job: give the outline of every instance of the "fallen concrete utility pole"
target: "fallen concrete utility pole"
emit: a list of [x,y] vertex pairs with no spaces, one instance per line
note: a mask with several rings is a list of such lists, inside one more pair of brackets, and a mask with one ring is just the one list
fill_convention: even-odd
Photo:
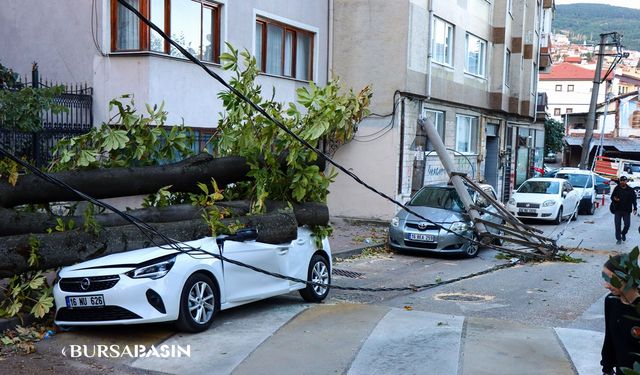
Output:
[[482,238],[487,232],[485,225],[479,221],[480,215],[474,207],[474,203],[472,198],[468,191],[461,174],[455,170],[454,162],[448,153],[445,146],[432,122],[428,119],[420,118],[418,120],[425,130],[428,138],[439,158],[452,183],[473,223],[479,238]]

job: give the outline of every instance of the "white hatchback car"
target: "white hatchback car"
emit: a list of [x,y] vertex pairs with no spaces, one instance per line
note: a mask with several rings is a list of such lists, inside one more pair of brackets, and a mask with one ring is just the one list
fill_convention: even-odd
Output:
[[206,330],[212,323],[214,317],[218,311],[297,290],[307,302],[319,302],[326,298],[331,280],[331,252],[327,238],[322,241],[322,249],[317,248],[310,229],[303,227],[298,229],[298,237],[293,242],[275,245],[255,241],[258,233],[254,230],[241,230],[234,236],[213,238],[209,237],[185,243],[193,247],[275,273],[321,284],[314,285],[288,280],[257,272],[248,268],[219,259],[200,251],[183,252],[164,247],[155,247],[114,254],[63,268],[59,273],[53,288],[56,307],[55,323],[62,326],[91,325],[130,324],[175,321],[180,330],[195,332]]
[[565,218],[571,216],[575,220],[578,214],[577,212],[580,199],[578,193],[567,180],[558,178],[531,178],[523,183],[508,201],[507,208],[512,214],[519,218],[527,218],[547,220],[552,220],[556,223],[560,223]]

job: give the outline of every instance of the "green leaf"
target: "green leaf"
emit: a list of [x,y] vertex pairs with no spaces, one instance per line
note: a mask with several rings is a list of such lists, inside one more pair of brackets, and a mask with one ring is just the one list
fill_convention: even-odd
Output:
[[90,150],[81,150],[78,156],[78,165],[82,167],[86,167],[95,162],[96,162],[98,154],[97,152]]
[[53,306],[53,297],[46,295],[41,295],[37,303],[35,304],[31,310],[31,314],[32,314],[37,318],[41,318],[45,316],[50,310]]
[[107,135],[104,140],[102,144],[105,151],[110,152],[108,151],[124,148],[129,140],[129,138],[126,131],[122,130],[111,130]]
[[28,285],[30,289],[34,290],[38,289],[44,285],[45,280],[44,276],[39,276],[41,277],[36,277],[31,280]]

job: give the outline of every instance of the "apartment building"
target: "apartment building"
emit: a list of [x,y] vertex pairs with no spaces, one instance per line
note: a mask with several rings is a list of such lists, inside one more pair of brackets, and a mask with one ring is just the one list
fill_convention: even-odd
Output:
[[[131,94],[139,108],[144,108],[144,103],[157,104],[163,102],[169,114],[168,124],[182,124],[194,128],[201,137],[212,132],[218,121],[222,106],[217,94],[224,88],[178,52],[116,0],[95,0],[91,1],[61,0],[53,2],[32,0],[6,0],[0,13],[0,62],[21,74],[30,74],[32,62],[37,62],[42,76],[61,82],[86,82],[93,87],[93,117],[96,125],[108,120],[108,101],[124,94]],[[295,99],[295,90],[311,81],[321,85],[327,82],[328,73],[329,17],[328,1],[301,0],[126,0],[214,71],[228,81],[230,75],[221,68],[219,57],[227,49],[225,42],[239,49],[246,49],[256,56],[263,73],[257,78],[267,96],[275,89],[276,100],[289,101]]]
[[[573,63],[565,62],[558,64],[554,64],[548,73],[540,73],[539,91],[546,92],[548,99],[548,112],[551,117],[559,121],[563,119],[562,115],[574,113],[585,113],[589,111],[592,90],[595,73],[595,69],[589,69]],[[604,102],[606,93],[613,82],[614,76],[612,72],[606,79],[598,91],[598,103]],[[604,70],[602,75],[606,74],[606,70]]]
[[[532,167],[541,167],[544,142],[544,126],[535,117],[540,52],[543,24],[543,11],[554,6],[554,1],[471,0],[454,2],[443,0],[333,0],[331,66],[333,73],[343,78],[348,86],[357,87],[372,83],[374,91],[371,107],[374,114],[361,124],[355,140],[338,151],[335,159],[349,166],[357,174],[369,177],[370,183],[397,200],[405,201],[423,185],[448,181],[447,176],[417,120],[420,116],[430,118],[453,157],[459,170],[493,186],[503,200],[508,198],[513,188],[532,175]],[[332,214],[340,216],[389,219],[397,209],[341,175],[330,188],[329,204]]]

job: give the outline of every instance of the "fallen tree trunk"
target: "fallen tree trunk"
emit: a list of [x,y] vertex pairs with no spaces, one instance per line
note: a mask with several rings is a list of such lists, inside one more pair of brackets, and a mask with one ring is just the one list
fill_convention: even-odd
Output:
[[[26,271],[30,269],[49,269],[72,264],[110,254],[154,246],[166,244],[160,237],[154,236],[152,241],[140,232],[138,228],[132,225],[104,228],[96,235],[90,234],[80,230],[42,234],[20,235],[3,237],[0,243],[0,278],[9,277]],[[258,241],[272,244],[287,243],[297,238],[297,223],[292,213],[273,213],[261,215],[239,217],[222,220],[226,225],[239,223],[247,227],[253,227],[258,229]],[[179,241],[188,241],[210,236],[210,229],[201,218],[186,221],[150,224],[158,231],[167,237]],[[37,252],[40,262],[34,267],[29,268],[27,262],[30,252],[29,241],[32,237],[40,242]]]
[[[60,217],[42,213],[21,212],[0,207],[0,236],[34,233],[44,233],[56,227],[58,218],[66,224],[73,220],[75,228],[82,228],[85,221],[84,216]],[[157,223],[174,222],[201,218],[203,209],[189,204],[183,204],[160,208],[153,207],[127,211],[126,213],[143,221]],[[328,207],[323,203],[307,202],[293,205],[293,211],[298,225],[306,225],[313,226],[328,225],[329,219]],[[229,210],[233,217],[246,215],[250,209],[250,201],[232,201],[228,202],[218,202],[216,208]],[[99,227],[112,227],[130,224],[118,214],[110,213],[94,215],[94,219]],[[267,202],[267,212],[276,212],[284,210],[288,210],[288,206],[282,202]]]
[[[219,186],[225,186],[230,183],[246,180],[249,168],[244,157],[235,157],[213,158],[210,154],[203,153],[178,163],[156,166],[121,168],[110,168],[87,170],[80,170],[51,173],[51,175],[66,183],[75,189],[95,198],[109,198],[149,194],[157,192],[160,188],[171,185],[171,191],[196,191],[198,182],[209,184],[211,177],[215,179]],[[36,204],[52,202],[84,200],[73,192],[44,180],[32,173],[19,177],[15,187],[4,180],[0,182],[0,207],[12,207],[23,204]]]
[[[230,183],[247,180],[250,169],[244,157],[228,157],[216,158],[206,153],[202,153],[177,163],[157,166],[122,168],[108,168],[59,172],[49,174],[81,192],[98,199],[151,194],[156,192],[161,188],[171,185],[171,192],[198,192],[197,182],[209,184],[212,178],[216,180],[218,186],[223,187]],[[24,204],[37,204],[55,202],[84,200],[74,192],[44,180],[32,173],[19,177],[16,186],[12,186],[5,179],[0,180],[0,207],[12,207]],[[324,158],[319,158],[313,163],[324,171]],[[286,155],[280,156],[281,168],[286,169]]]

